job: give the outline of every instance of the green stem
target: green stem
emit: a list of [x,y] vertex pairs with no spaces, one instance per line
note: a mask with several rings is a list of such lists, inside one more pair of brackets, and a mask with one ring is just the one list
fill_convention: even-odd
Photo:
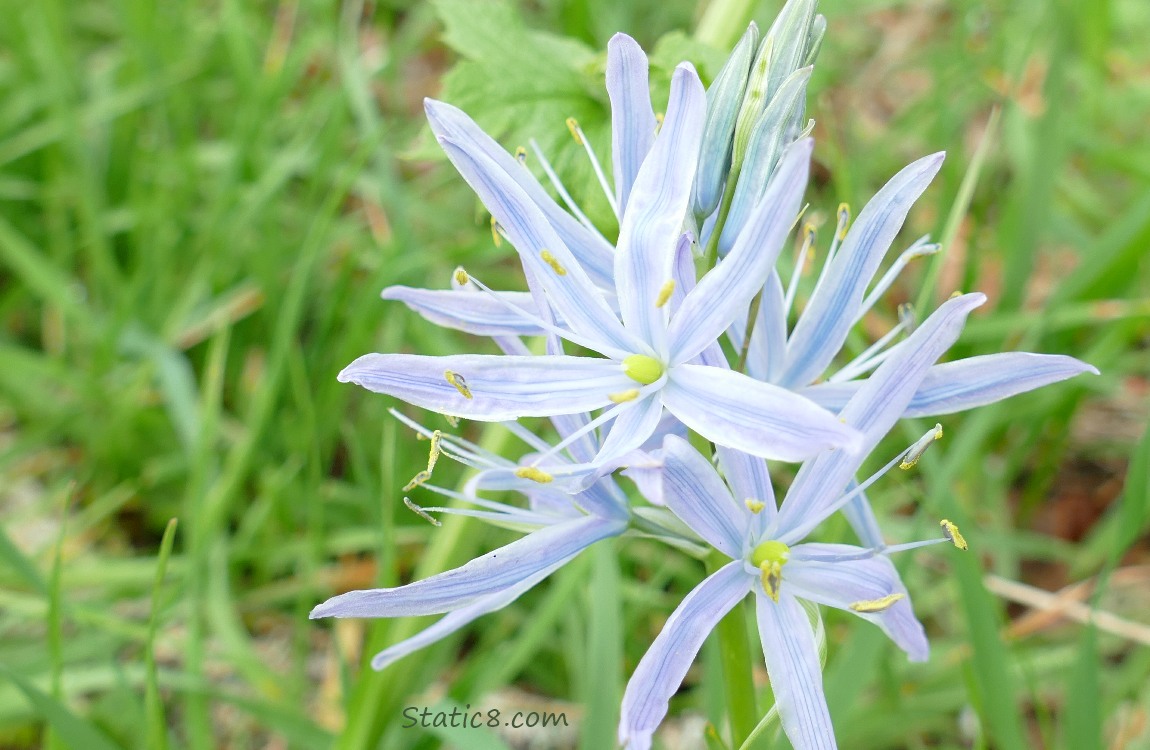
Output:
[[699,41],[721,50],[729,50],[744,32],[752,17],[756,4],[755,0],[713,0],[708,6],[698,25],[694,36]]
[[[753,683],[752,662],[744,605],[740,601],[720,622],[717,629],[719,638],[722,668],[731,734],[731,747],[740,747],[755,729],[758,717],[755,688]],[[713,572],[719,569],[727,560],[716,554],[708,562],[708,571]]]
[[750,307],[746,323],[744,337],[735,371],[743,373],[745,368],[752,336],[761,304],[762,293],[761,291],[754,296]]

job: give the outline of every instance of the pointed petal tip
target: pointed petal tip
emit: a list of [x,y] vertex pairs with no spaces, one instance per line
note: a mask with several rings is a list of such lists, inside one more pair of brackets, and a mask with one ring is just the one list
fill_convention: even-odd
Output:
[[609,52],[614,46],[623,45],[632,46],[641,50],[641,47],[635,39],[629,35],[623,32],[616,32],[611,38],[608,43],[608,48]]

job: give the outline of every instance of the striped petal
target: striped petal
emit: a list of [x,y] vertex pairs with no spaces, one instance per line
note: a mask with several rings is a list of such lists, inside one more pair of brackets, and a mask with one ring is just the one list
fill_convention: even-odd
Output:
[[572,558],[568,557],[555,563],[541,571],[501,591],[479,598],[468,604],[447,614],[435,623],[413,636],[391,646],[375,655],[371,662],[371,667],[379,672],[403,657],[441,640],[484,615],[506,607]]
[[759,633],[767,669],[783,729],[795,750],[833,750],[837,747],[824,691],[817,645],[806,612],[796,599],[784,589],[776,603],[763,594],[756,596]]
[[400,354],[369,354],[358,358],[338,375],[339,382],[351,382],[375,392],[388,394],[420,407],[445,414],[483,421],[503,421],[525,416],[547,416],[589,411],[611,405],[610,394],[630,390],[635,382],[625,375],[620,364],[611,360],[560,355],[542,356],[460,355],[442,357]]
[[751,300],[763,287],[773,268],[779,252],[795,220],[806,184],[813,141],[803,138],[788,148],[764,196],[758,203],[730,253],[701,278],[672,319],[669,331],[672,365],[688,361],[721,336],[740,315],[745,319]]
[[482,153],[470,151],[460,144],[442,137],[440,143],[449,158],[499,223],[518,252],[529,280],[541,284],[551,304],[572,330],[586,339],[592,347],[604,354],[621,358],[636,351],[635,339],[628,335],[602,295],[591,282],[582,266],[565,245],[537,206],[514,180]]
[[313,619],[324,617],[393,617],[426,615],[447,612],[476,603],[479,599],[500,593],[542,572],[552,570],[595,542],[621,533],[627,527],[624,521],[585,517],[543,528],[492,552],[472,560],[459,568],[399,587],[348,592],[332,598],[314,608],[309,616]]
[[623,698],[618,740],[630,750],[649,750],[654,732],[667,713],[669,700],[677,691],[706,638],[721,619],[745,597],[755,579],[744,571],[742,561],[733,561],[706,579],[689,594],[672,614],[657,637],[642,658],[627,685]]
[[639,171],[629,197],[628,209],[622,220],[615,259],[617,294],[622,318],[627,328],[661,354],[665,337],[665,311],[656,306],[661,289],[671,280],[677,242],[681,234],[693,182],[705,111],[705,96],[702,85],[692,67],[684,62],[674,72],[667,113],[658,137]]
[[823,454],[803,465],[782,504],[777,522],[779,539],[789,544],[801,540],[829,514],[867,455],[902,415],[929,368],[957,339],[971,310],[985,302],[985,295],[974,293],[948,300],[901,344],[898,352],[885,361],[863,385],[840,413],[840,420],[864,433],[859,452],[853,455],[838,452]]
[[[784,577],[789,591],[798,597],[853,613],[877,625],[907,654],[911,661],[922,662],[929,658],[929,644],[923,627],[914,614],[908,593],[890,559],[882,555],[839,562],[828,562],[802,559],[806,556],[866,554],[868,550],[847,545],[831,544],[806,544],[793,547],[791,559],[785,567]],[[851,607],[861,602],[878,600],[893,594],[902,594],[902,598],[880,613],[864,613]]]
[[789,388],[798,388],[809,384],[821,375],[841,348],[854,321],[868,286],[912,206],[940,169],[944,154],[938,153],[921,159],[904,168],[887,183],[864,208],[848,232],[841,249],[832,261],[826,277],[818,286],[793,331],[787,346],[785,369],[779,382]]
[[669,436],[664,440],[663,503],[703,539],[731,559],[741,558],[748,543],[748,532],[751,522],[751,511],[737,505],[729,490],[708,460],[686,441],[675,436]]
[[427,320],[437,325],[477,335],[492,336],[542,336],[547,332],[530,318],[539,318],[538,308],[529,292],[499,292],[492,294],[483,291],[435,290],[393,285],[382,291],[382,299],[400,301]]
[[609,40],[606,75],[606,87],[611,105],[613,173],[617,201],[621,217],[625,215],[631,189],[655,138],[657,124],[650,98],[647,57],[636,41],[625,34],[617,33]]
[[[972,357],[938,365],[931,368],[904,412],[904,417],[930,417],[954,413],[986,405],[1088,372],[1098,374],[1096,368],[1073,357],[1019,352],[1008,352]],[[817,403],[835,411],[841,409],[861,385],[861,380],[843,383],[827,383],[806,388],[802,392]]]
[[459,144],[466,150],[482,154],[489,159],[522,189],[543,213],[561,239],[602,289],[613,289],[612,279],[614,250],[609,242],[597,233],[590,230],[556,203],[525,166],[519,163],[462,111],[446,103],[431,99],[425,99],[425,109],[431,128],[437,137],[444,137]]
[[800,396],[773,385],[754,380],[745,375],[717,367],[684,364],[670,370],[669,382],[662,392],[664,405],[687,426],[713,442],[758,456],[788,461],[801,461],[834,446],[855,450],[859,437],[853,429],[843,424],[833,415]]

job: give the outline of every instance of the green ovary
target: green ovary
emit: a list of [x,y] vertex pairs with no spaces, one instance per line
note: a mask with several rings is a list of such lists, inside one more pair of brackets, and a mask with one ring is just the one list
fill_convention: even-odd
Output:
[[765,563],[776,564],[780,566],[786,563],[790,556],[790,549],[786,544],[779,541],[765,541],[759,545],[753,550],[751,561],[756,567],[760,567]]
[[656,382],[665,372],[664,365],[654,358],[644,355],[635,354],[624,359],[622,363],[625,374],[634,380],[644,385]]

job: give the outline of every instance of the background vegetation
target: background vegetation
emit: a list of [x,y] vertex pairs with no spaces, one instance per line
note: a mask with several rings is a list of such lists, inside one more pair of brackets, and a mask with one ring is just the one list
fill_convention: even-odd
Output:
[[[577,187],[588,181],[562,121],[576,114],[604,154],[603,48],[622,29],[653,51],[655,92],[683,53],[712,76],[724,52],[689,38],[700,11],[692,1],[385,2],[126,0],[0,2],[0,746],[19,748],[392,748],[611,747],[623,681],[674,605],[703,575],[698,563],[643,540],[602,544],[508,609],[378,675],[360,667],[362,657],[414,630],[419,622],[308,622],[308,609],[334,592],[432,574],[511,537],[456,518],[436,530],[403,509],[398,490],[424,462],[426,447],[386,414],[394,401],[335,383],[338,369],[364,351],[464,352],[489,345],[430,327],[376,293],[388,283],[440,286],[461,261],[495,287],[521,283],[509,252],[493,247],[481,207],[427,141],[420,98],[436,94],[468,109],[512,147],[534,135]],[[828,612],[827,687],[841,742],[850,748],[1150,748],[1147,394],[1150,390],[1150,150],[1144,143],[1150,100],[1150,10],[1143,0],[823,1],[830,28],[811,91],[818,167],[808,199],[826,217],[842,199],[857,206],[903,163],[939,148],[951,153],[939,179],[912,214],[906,240],[928,231],[952,239],[941,261],[908,272],[875,317],[878,331],[929,274],[942,297],[956,289],[987,291],[992,302],[972,320],[954,355],[1018,348],[1079,355],[1104,371],[943,422],[948,438],[911,473],[884,481],[872,497],[891,515],[890,536],[913,539],[942,515],[958,520],[977,551],[969,555],[912,553],[900,560],[935,649],[928,665],[909,665],[876,629]],[[403,729],[402,707],[455,705],[565,711],[578,729],[537,733]],[[704,719],[722,715],[710,645],[674,703],[666,747],[698,747]],[[983,137],[989,146],[981,170],[968,170]],[[778,10],[773,0],[753,9],[762,24]],[[1094,628],[1080,624],[1089,609],[1105,613]],[[926,427],[907,424],[900,445]],[[442,464],[442,485],[460,471]]]

